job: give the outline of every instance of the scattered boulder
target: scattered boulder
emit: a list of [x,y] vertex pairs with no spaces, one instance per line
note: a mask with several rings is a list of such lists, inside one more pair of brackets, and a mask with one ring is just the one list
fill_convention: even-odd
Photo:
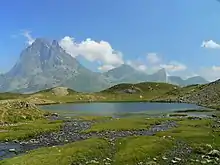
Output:
[[163,160],[167,160],[168,158],[164,156],[162,158]]
[[17,151],[13,148],[8,150],[10,151],[8,152],[15,152]]
[[148,165],[154,165],[158,164],[154,161],[150,161],[145,163]]
[[132,89],[125,89],[124,92],[127,93],[132,94],[138,92],[136,90]]
[[59,116],[58,113],[52,113],[51,116],[54,117],[58,117]]
[[213,157],[218,157],[219,159],[220,155],[220,151],[216,150],[213,150],[211,151],[207,154]]

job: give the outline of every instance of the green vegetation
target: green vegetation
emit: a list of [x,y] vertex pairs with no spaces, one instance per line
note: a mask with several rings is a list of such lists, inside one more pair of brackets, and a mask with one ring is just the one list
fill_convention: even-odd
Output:
[[[142,101],[149,101],[162,95],[171,90],[179,88],[180,87],[170,84],[164,83],[146,82],[148,83],[130,84],[120,84],[112,87],[103,91],[95,93],[80,93],[70,89],[62,87],[49,89],[32,94],[27,99],[33,103],[42,105],[43,104],[65,103],[80,102],[120,102],[125,101],[129,102]],[[130,94],[123,91],[125,90],[129,90],[127,89],[132,89],[136,91],[137,92]],[[58,89],[63,89],[61,90],[56,90]]]
[[178,86],[166,83],[154,82],[143,82],[145,83],[131,84],[119,84],[112,87],[101,92],[102,93],[124,93],[124,90],[129,89],[135,90],[137,94],[138,93],[141,94],[141,93],[145,93],[149,92],[152,93],[156,92],[156,91],[160,93],[164,93],[171,90],[175,88],[179,88]]
[[26,95],[18,94],[4,93],[0,94],[0,99],[11,99],[18,98],[25,99],[35,104],[41,105],[48,104],[64,103],[83,102],[120,102],[124,101],[129,102],[141,101],[172,102],[183,102],[192,103],[216,109],[219,109],[219,102],[216,96],[220,96],[219,87],[219,83],[215,83],[215,82],[203,85],[192,85],[184,87],[180,87],[172,84],[155,82],[142,82],[144,83],[132,84],[118,84],[100,92],[92,93],[81,93],[65,87],[58,87],[45,90],[35,93]]
[[36,120],[38,121],[23,123],[12,125],[4,126],[0,126],[0,141],[9,140],[13,140],[28,139],[35,136],[45,132],[48,132],[60,130],[60,126],[61,127],[63,122],[62,121],[58,121],[40,120]]
[[162,95],[161,95],[154,99],[154,101],[164,101],[169,100],[174,101],[178,100],[178,98],[183,96],[187,96],[202,89],[204,89],[202,88],[206,85],[190,85],[185,87],[179,88],[181,87],[173,89],[168,91]]
[[185,110],[175,111],[175,113],[184,113],[197,112],[216,112],[216,110],[214,109],[187,109],[189,110]]
[[147,129],[152,125],[159,124],[163,121],[168,120],[165,118],[143,118],[138,117],[134,118],[127,118],[113,119],[103,122],[96,123],[89,129],[85,131],[88,132],[99,132],[109,130],[136,130]]
[[180,126],[176,128],[170,129],[169,131],[163,132],[158,133],[158,135],[163,136],[168,136],[168,135],[176,138],[180,138],[184,140],[186,140],[191,143],[196,143],[204,141],[202,140],[207,140],[210,135],[211,131],[210,125],[212,121],[208,119],[199,120],[195,120],[185,119],[183,120],[178,122]]
[[[181,140],[188,144],[193,148],[193,152],[192,157],[199,154],[200,156],[206,154],[212,149],[220,150],[220,138],[219,134],[220,130],[219,124],[215,127],[212,126],[217,124],[212,120],[211,119],[193,120],[185,119],[178,122],[179,126],[179,127],[168,130],[168,131],[157,133],[157,136],[161,137],[166,136],[170,136],[177,140]],[[211,146],[208,151],[206,146]]]
[[29,121],[35,120],[43,118],[43,116],[44,112],[40,110],[34,105],[24,101],[19,100],[15,99],[17,100],[5,100],[0,102],[0,124],[9,123],[15,123]]
[[183,113],[173,113],[168,115],[171,117],[184,117],[189,116],[187,114]]
[[37,150],[32,151],[27,154],[26,155],[17,157],[0,162],[0,165],[40,165],[38,164],[47,165],[66,165],[70,164],[73,165],[80,164],[84,164],[87,162],[91,162],[87,164],[95,164],[94,162],[98,162],[97,164],[104,164],[102,160],[110,156],[110,149],[111,149],[110,145],[107,141],[100,139],[89,139],[87,140],[78,142],[70,144],[69,144],[59,147],[42,148]]
[[89,116],[78,116],[73,118],[80,119],[86,121],[104,121],[112,119],[112,117],[106,116],[93,116],[87,115]]
[[[91,164],[100,164],[110,163],[113,165],[118,165],[125,164],[130,165],[137,164],[141,162],[155,162],[165,164],[163,157],[170,158],[167,154],[169,152],[176,146],[176,142],[181,140],[193,149],[193,153],[189,156],[180,158],[188,162],[191,158],[196,159],[198,154],[201,161],[201,155],[204,155],[210,152],[210,149],[215,149],[220,150],[220,139],[219,134],[220,128],[218,123],[211,119],[175,118],[157,118],[131,117],[118,119],[114,119],[106,117],[85,116],[81,116],[80,119],[91,121],[100,121],[93,125],[91,129],[90,129],[85,132],[97,132],[111,130],[130,130],[147,129],[152,125],[159,124],[164,121],[171,120],[175,120],[179,126],[166,131],[157,133],[155,136],[134,136],[116,139],[114,145],[109,141],[102,139],[94,139],[94,138],[57,147],[42,148],[28,152],[30,153],[13,158],[0,161],[0,165],[21,165],[31,164],[36,165],[40,164],[44,165],[55,164],[63,165],[70,164]],[[28,130],[38,130],[37,133],[44,130],[52,131],[52,129],[57,130],[62,123],[61,121],[51,122],[43,120],[44,121],[32,122],[18,126],[10,127],[11,134],[10,137],[15,135],[22,137],[22,133],[18,134],[19,130],[22,132],[26,132]],[[186,152],[180,145],[181,152]],[[34,133],[25,137],[25,138],[34,135]],[[170,157],[171,161],[175,157]],[[218,126],[214,127],[212,126],[218,124]],[[173,152],[177,152],[176,148]]]
[[122,138],[117,141],[117,151],[114,157],[115,163],[116,165],[120,165],[124,164],[131,165],[137,164],[139,162],[147,162],[151,160],[153,160],[153,158],[161,156],[165,151],[166,150],[172,147],[172,141],[165,139],[157,137],[150,136],[148,137],[134,137]]
[[24,94],[16,93],[4,92],[6,93],[0,93],[0,100],[15,99],[20,99],[25,98],[29,96],[28,94]]
[[[172,90],[181,88],[175,85],[165,83],[153,82],[145,82],[147,83],[129,84],[119,84],[114,86],[99,93],[100,94],[104,95],[102,96],[107,96],[108,99],[105,100],[107,100],[132,101],[149,101],[153,99],[163,95],[169,91]],[[130,93],[128,92],[128,90],[132,90],[134,92]]]

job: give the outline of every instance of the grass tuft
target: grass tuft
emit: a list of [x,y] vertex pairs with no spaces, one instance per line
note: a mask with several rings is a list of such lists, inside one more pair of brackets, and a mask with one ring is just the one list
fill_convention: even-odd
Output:
[[10,140],[8,141],[15,140],[19,140],[28,139],[33,137],[42,133],[55,131],[59,130],[63,123],[62,121],[56,121],[42,120],[38,120],[36,121],[24,123],[22,125],[22,123],[15,125],[4,126],[0,126],[0,130],[2,130],[2,132],[0,132],[0,141],[1,141]]
[[87,139],[89,140],[81,141],[77,142],[58,147],[42,148],[32,151],[27,154],[26,155],[17,157],[0,162],[0,165],[41,165],[72,165],[85,164],[88,162],[92,162],[87,164],[92,164],[93,164],[94,160],[99,163],[96,164],[104,164],[103,159],[109,156],[110,147],[109,143],[105,140],[101,139]]

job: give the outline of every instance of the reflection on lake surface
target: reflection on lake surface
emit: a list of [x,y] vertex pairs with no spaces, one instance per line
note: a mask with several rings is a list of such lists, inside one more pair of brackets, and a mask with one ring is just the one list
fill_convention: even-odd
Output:
[[81,103],[61,104],[51,105],[41,106],[42,109],[62,112],[69,112],[77,114],[98,115],[110,115],[126,113],[152,113],[150,114],[164,113],[178,111],[192,109],[204,109],[204,108],[193,104],[179,103],[157,103],[137,102],[124,102],[122,103]]

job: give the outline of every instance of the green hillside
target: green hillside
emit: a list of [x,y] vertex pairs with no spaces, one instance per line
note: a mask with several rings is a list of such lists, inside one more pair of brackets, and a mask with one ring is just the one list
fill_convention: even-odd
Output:
[[15,123],[25,121],[29,121],[33,120],[40,119],[43,117],[44,112],[40,110],[33,104],[29,103],[29,102],[16,99],[12,100],[2,100],[0,103],[0,124],[7,123]]
[[[133,84],[129,84],[123,83],[125,84],[119,84],[109,88],[101,92],[102,93],[118,93],[116,94],[125,93],[145,94],[148,93],[165,93],[171,90],[177,89],[181,88],[179,87],[178,86],[166,83],[149,82],[145,82],[143,83]],[[130,89],[130,93],[129,91]]]

